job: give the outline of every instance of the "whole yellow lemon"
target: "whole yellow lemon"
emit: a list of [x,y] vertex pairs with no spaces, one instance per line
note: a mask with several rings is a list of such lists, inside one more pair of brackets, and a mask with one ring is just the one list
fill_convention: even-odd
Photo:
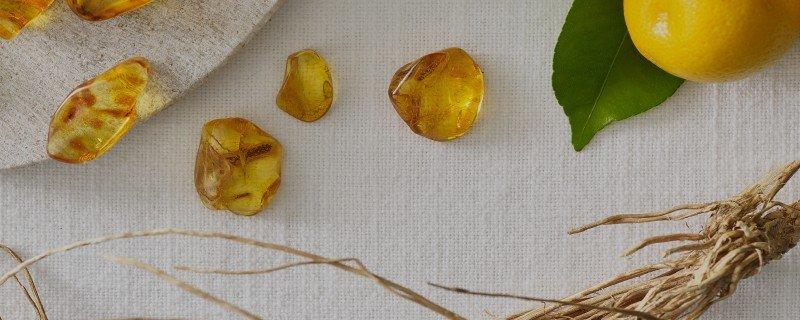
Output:
[[719,82],[740,79],[764,67],[781,57],[791,46],[800,31],[800,0],[624,0],[624,16],[630,35],[637,49],[648,59],[667,72],[688,80],[700,82]]

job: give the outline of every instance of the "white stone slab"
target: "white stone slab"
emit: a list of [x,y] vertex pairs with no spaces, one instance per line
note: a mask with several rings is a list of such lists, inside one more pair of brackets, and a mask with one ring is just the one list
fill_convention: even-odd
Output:
[[0,41],[0,169],[24,165],[46,159],[44,145],[51,115],[70,91],[83,81],[112,66],[117,62],[138,55],[150,60],[154,69],[154,78],[159,85],[160,97],[156,110],[161,110],[185,93],[212,71],[219,66],[265,22],[284,0],[221,0],[217,1],[199,0],[155,0],[152,4],[134,12],[104,22],[88,22],[80,19],[70,11],[63,1],[56,1],[43,17],[10,42]]

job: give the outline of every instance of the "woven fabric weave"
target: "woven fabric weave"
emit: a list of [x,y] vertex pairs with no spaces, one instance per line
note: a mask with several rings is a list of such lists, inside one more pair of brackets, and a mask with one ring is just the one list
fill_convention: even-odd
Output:
[[[718,200],[740,192],[775,167],[800,157],[800,89],[800,52],[796,47],[775,66],[742,82],[714,85],[687,83],[664,105],[602,131],[582,153],[572,151],[567,120],[552,93],[550,83],[553,49],[570,1],[456,1],[290,0],[238,55],[183,100],[135,129],[108,155],[83,167],[51,162],[0,172],[0,240],[28,257],[55,246],[119,231],[174,227],[227,232],[295,246],[333,258],[358,257],[375,272],[395,280],[472,319],[487,319],[486,310],[498,316],[529,307],[530,303],[459,296],[427,287],[426,281],[481,290],[558,298],[657,258],[660,251],[650,248],[627,260],[618,254],[644,237],[688,228],[683,223],[608,227],[569,237],[568,229],[613,213],[659,210],[681,203]],[[238,318],[137,270],[107,262],[100,257],[107,254],[143,259],[268,319],[432,319],[437,315],[389,294],[373,283],[325,266],[307,266],[266,276],[223,277],[191,274],[170,269],[172,263],[240,269],[273,266],[294,260],[287,256],[209,240],[163,238],[114,243],[52,258],[31,268],[52,319],[95,319],[139,316],[229,320]],[[226,116],[248,117],[282,142],[285,148],[283,184],[269,210],[251,219],[204,209],[194,190],[192,174],[200,130],[205,121]],[[426,53],[453,46],[465,48],[485,70],[487,92],[482,112],[471,133],[451,143],[432,142],[413,134],[396,114],[387,97],[388,80],[398,67]],[[712,308],[706,319],[798,319],[796,281],[800,275],[800,253],[792,252],[743,284],[733,298]],[[304,48],[314,48],[328,60],[337,80],[338,96],[329,113],[317,123],[302,123],[279,110],[273,101],[282,81],[285,57]],[[32,319],[34,315],[11,282],[0,290],[0,315],[5,319]],[[787,199],[798,199],[798,182],[787,188]],[[688,227],[700,229],[699,220]]]

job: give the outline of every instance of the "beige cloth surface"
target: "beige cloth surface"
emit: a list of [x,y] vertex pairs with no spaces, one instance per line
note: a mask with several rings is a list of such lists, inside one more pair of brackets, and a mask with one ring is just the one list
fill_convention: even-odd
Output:
[[[295,246],[334,258],[358,257],[378,273],[405,284],[472,319],[487,319],[486,311],[502,315],[530,305],[522,302],[457,296],[427,287],[427,281],[479,289],[558,298],[644,262],[656,260],[660,252],[652,248],[631,259],[618,258],[619,252],[646,236],[686,228],[682,223],[604,228],[568,238],[565,230],[611,213],[656,210],[680,203],[713,200],[737,193],[777,165],[800,157],[800,146],[797,142],[800,98],[800,52],[796,48],[775,66],[745,81],[721,85],[687,84],[662,107],[605,130],[580,154],[571,149],[566,117],[552,95],[550,84],[552,49],[569,5],[568,1],[355,1],[291,0],[233,60],[182,101],[137,128],[108,155],[86,166],[68,166],[52,162],[0,172],[0,240],[27,256],[80,239],[122,231],[174,227],[227,232]],[[92,319],[140,316],[203,319],[238,319],[142,272],[107,262],[100,257],[108,254],[139,258],[163,268],[179,263],[213,267],[250,268],[276,265],[292,260],[286,256],[213,241],[167,238],[114,243],[50,259],[32,268],[52,319]],[[310,266],[266,276],[222,277],[170,272],[270,319],[432,319],[435,314],[390,295],[372,283],[323,266]],[[272,206],[263,214],[249,219],[203,209],[194,191],[192,176],[199,131],[205,121],[222,116],[247,116],[283,142],[286,150],[284,182]],[[394,112],[386,93],[389,78],[398,67],[422,54],[450,46],[461,46],[471,53],[486,71],[487,95],[483,111],[471,134],[451,143],[433,143],[413,134]],[[274,103],[287,55],[310,46],[326,56],[338,80],[338,99],[326,117],[313,124],[301,123],[280,111]],[[796,284],[800,274],[800,257],[794,251],[742,286],[735,296],[712,309],[706,319],[798,319]],[[5,319],[30,319],[34,317],[11,283],[0,289],[0,315]],[[796,182],[789,196],[798,198]]]

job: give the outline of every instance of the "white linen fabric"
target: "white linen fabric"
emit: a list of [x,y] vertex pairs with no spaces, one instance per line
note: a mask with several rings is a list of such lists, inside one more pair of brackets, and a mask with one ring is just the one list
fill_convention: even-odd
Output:
[[[485,311],[500,315],[530,307],[531,303],[453,295],[425,285],[431,282],[483,290],[551,297],[562,297],[635,266],[658,259],[660,250],[649,249],[630,259],[618,258],[620,252],[644,237],[687,228],[682,222],[608,227],[569,237],[567,229],[613,213],[657,210],[681,203],[715,200],[738,193],[777,165],[799,158],[800,51],[796,48],[774,66],[744,81],[714,85],[687,83],[665,104],[645,114],[607,128],[580,154],[571,149],[567,120],[550,90],[552,51],[571,2],[550,0],[528,1],[440,1],[290,0],[238,55],[182,101],[138,127],[104,157],[81,167],[51,162],[0,172],[0,240],[27,257],[74,241],[122,231],[172,227],[225,232],[291,245],[333,258],[358,257],[375,272],[395,280],[472,319],[489,319]],[[140,316],[203,319],[235,319],[239,318],[140,271],[108,262],[103,254],[139,258],[268,319],[438,319],[437,315],[383,291],[371,282],[326,266],[309,266],[265,276],[227,277],[191,274],[170,269],[176,263],[209,267],[243,269],[278,265],[295,259],[282,254],[211,240],[166,237],[112,243],[50,258],[32,268],[51,319],[96,319]],[[248,117],[280,140],[286,149],[282,188],[267,211],[250,219],[203,208],[193,187],[194,158],[202,124],[211,119],[232,116]],[[396,114],[385,93],[394,70],[424,53],[456,45],[470,52],[485,70],[487,91],[483,111],[472,132],[457,141],[439,144],[413,134]],[[329,113],[317,123],[303,124],[279,110],[273,102],[282,80],[285,56],[310,46],[328,59],[338,81],[338,98]],[[800,278],[800,253],[792,252],[743,284],[734,297],[713,307],[705,319],[798,319],[796,279]],[[0,289],[0,318],[29,320],[35,317],[12,282]],[[786,199],[798,199],[797,181],[786,190]],[[0,264],[5,271],[13,265],[3,260]]]

